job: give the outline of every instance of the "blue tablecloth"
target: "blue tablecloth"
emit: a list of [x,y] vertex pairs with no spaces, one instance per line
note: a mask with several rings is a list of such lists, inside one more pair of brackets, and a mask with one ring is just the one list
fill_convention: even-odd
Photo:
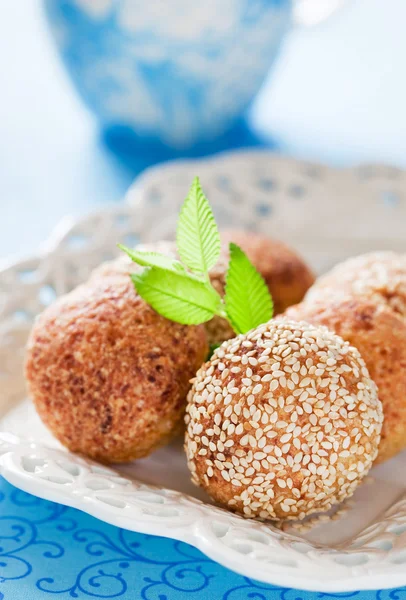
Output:
[[168,539],[125,531],[106,524],[79,511],[26,494],[0,478],[0,600],[35,600],[54,597],[61,599],[119,598],[126,600],[269,600],[313,600],[325,598],[357,598],[364,600],[406,600],[406,588],[385,591],[339,594],[306,593],[297,590],[266,585],[233,573],[207,558],[199,551],[188,545]]

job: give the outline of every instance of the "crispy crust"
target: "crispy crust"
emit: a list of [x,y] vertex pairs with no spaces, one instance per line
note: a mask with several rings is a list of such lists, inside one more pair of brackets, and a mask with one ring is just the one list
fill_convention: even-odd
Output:
[[287,309],[285,316],[298,321],[305,321],[314,325],[323,325],[357,348],[364,359],[371,376],[378,388],[378,395],[383,405],[384,421],[377,463],[386,461],[406,447],[406,321],[382,303],[377,303],[362,297],[351,297],[339,299],[328,295],[323,299],[319,297],[318,301],[303,303]]
[[185,446],[193,482],[205,489],[218,502],[247,517],[258,517],[262,519],[297,520],[316,512],[329,510],[331,506],[351,496],[377,456],[383,416],[375,385],[358,350],[325,328],[278,318],[242,336],[224,343],[198,372],[188,398]]
[[167,320],[156,313],[137,295],[128,275],[116,272],[95,277],[69,294],[61,298],[38,318],[30,337],[27,349],[26,376],[36,408],[43,421],[60,441],[71,450],[105,462],[127,461],[147,455],[155,448],[166,443],[179,428],[184,414],[185,402],[190,380],[206,357],[208,348],[204,327],[187,327]]

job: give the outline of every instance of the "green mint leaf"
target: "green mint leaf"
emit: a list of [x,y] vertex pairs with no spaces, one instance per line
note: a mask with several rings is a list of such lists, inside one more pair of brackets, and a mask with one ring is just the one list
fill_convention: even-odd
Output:
[[266,322],[272,318],[273,314],[273,304],[271,296],[266,283],[245,254],[236,244],[230,243],[230,261],[228,271],[226,277],[225,296],[224,298],[226,310],[229,321],[237,333],[245,333],[261,324]]
[[218,309],[221,299],[217,293],[203,282],[192,278],[186,273],[182,274],[153,267],[146,269],[141,273],[132,274],[131,277],[138,293],[154,310],[166,318],[179,323],[189,325],[195,325],[203,323],[211,319]]
[[141,266],[148,267],[157,267],[164,270],[179,272],[186,272],[184,267],[180,261],[159,253],[150,251],[140,251],[136,249],[131,249],[118,243],[118,247],[126,253],[131,259],[134,262]]
[[177,248],[182,262],[193,272],[206,275],[211,268],[216,264],[220,254],[220,238],[218,230],[212,210],[202,190],[198,176],[194,180],[188,195],[181,209],[178,221],[177,230]]

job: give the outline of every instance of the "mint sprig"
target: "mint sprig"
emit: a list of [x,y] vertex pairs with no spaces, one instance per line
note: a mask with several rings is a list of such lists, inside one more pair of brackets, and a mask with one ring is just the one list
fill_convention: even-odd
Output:
[[144,252],[118,245],[133,261],[144,268],[141,272],[132,274],[131,277],[138,293],[152,308],[165,317],[176,322],[189,325],[197,325],[208,321],[216,315],[226,319],[237,334],[245,332],[272,318],[273,310],[272,298],[264,281],[243,251],[235,244],[230,244],[230,262],[226,277],[226,289],[225,298],[221,297],[211,284],[209,274],[210,269],[215,265],[220,255],[220,235],[210,206],[202,190],[199,179],[196,177],[180,212],[177,230],[177,247],[181,261],[153,252]]

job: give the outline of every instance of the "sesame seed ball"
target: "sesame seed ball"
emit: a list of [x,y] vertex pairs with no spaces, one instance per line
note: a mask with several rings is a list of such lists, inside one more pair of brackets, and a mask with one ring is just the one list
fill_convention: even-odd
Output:
[[213,499],[230,509],[248,517],[279,520],[298,520],[315,512],[326,511],[333,505],[351,496],[377,456],[382,424],[382,409],[375,386],[358,351],[341,338],[324,328],[279,318],[224,343],[198,372],[188,397],[185,448],[193,482],[206,490]]
[[332,294],[343,295],[348,294],[367,297],[374,301],[385,305],[406,319],[406,254],[400,254],[393,252],[386,251],[371,253],[352,258],[339,264],[326,274],[318,279],[305,296],[305,301],[311,302],[325,295],[331,296]]
[[299,321],[305,321],[314,325],[323,325],[340,336],[358,349],[366,363],[368,370],[378,389],[378,394],[383,406],[384,420],[377,463],[385,461],[400,452],[406,445],[406,321],[382,303],[376,303],[364,297],[353,296],[338,298],[334,295],[321,298],[313,302],[302,303],[287,310],[284,316]]
[[105,462],[123,462],[148,455],[154,449],[166,443],[182,428],[187,394],[191,379],[207,356],[208,348],[205,331],[202,326],[191,327],[172,322],[159,315],[138,296],[128,274],[115,272],[111,275],[98,276],[59,299],[37,319],[28,341],[26,371],[30,393],[40,417],[59,441],[71,450]]

